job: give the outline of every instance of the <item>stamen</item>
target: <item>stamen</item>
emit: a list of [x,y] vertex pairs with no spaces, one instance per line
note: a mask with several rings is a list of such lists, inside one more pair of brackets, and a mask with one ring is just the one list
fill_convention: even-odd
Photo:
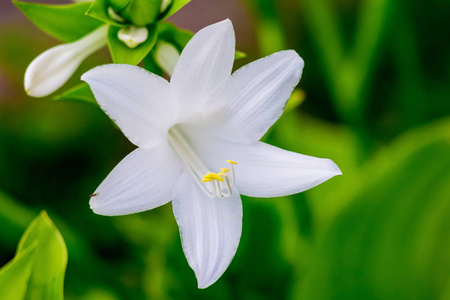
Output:
[[209,173],[205,175],[204,174],[203,178],[215,180],[224,182],[223,181],[223,180],[221,176],[217,174],[213,173]]
[[221,168],[219,173],[209,172],[209,169],[197,155],[187,142],[182,134],[176,127],[172,127],[168,133],[168,140],[173,149],[179,156],[186,166],[185,170],[190,173],[196,183],[203,192],[210,198],[219,197],[219,198],[231,196],[235,181],[234,165],[238,163],[230,160],[226,161],[231,164],[231,169],[233,178],[231,184],[227,173],[231,170],[228,168]]
[[[232,189],[234,185],[235,180],[234,177],[234,169],[233,165],[238,163],[232,161],[226,161],[231,164],[231,168],[233,176],[233,180],[231,184],[229,180],[227,173],[231,170],[227,168],[220,168],[221,172],[217,173],[218,174],[210,172],[208,174],[204,175],[202,181],[200,182],[207,182],[214,181],[214,186],[218,188],[215,190],[215,194],[219,197],[230,197],[232,194]],[[226,194],[225,191],[229,191]]]
[[[201,183],[203,179],[203,175],[209,171],[208,169],[202,161],[191,148],[177,128],[173,127],[168,131],[168,139],[169,143],[185,164],[186,166],[186,170],[193,176],[194,180],[201,190],[210,198],[214,198],[216,194],[216,188],[214,182],[203,184]],[[212,179],[209,181],[213,181]]]

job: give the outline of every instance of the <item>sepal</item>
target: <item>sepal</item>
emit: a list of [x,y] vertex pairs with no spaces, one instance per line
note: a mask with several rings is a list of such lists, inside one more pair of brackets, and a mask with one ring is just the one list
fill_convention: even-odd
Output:
[[125,64],[136,65],[140,63],[145,57],[151,51],[155,44],[157,39],[157,33],[156,26],[152,25],[146,27],[148,30],[148,36],[146,41],[134,48],[130,48],[118,38],[118,33],[121,28],[112,26],[109,27],[108,32],[108,46],[114,63],[121,64]]
[[46,33],[63,42],[70,42],[79,39],[103,24],[103,23],[98,20],[89,17],[85,14],[91,4],[92,3],[83,3],[63,5],[55,5],[32,3],[17,1],[12,1],[24,14],[32,23]]

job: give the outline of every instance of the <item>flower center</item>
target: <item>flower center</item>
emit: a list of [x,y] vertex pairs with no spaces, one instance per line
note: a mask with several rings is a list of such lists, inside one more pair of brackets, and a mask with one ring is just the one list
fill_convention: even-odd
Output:
[[168,133],[168,139],[169,143],[173,149],[178,155],[184,163],[186,167],[185,169],[193,176],[195,182],[198,186],[209,198],[222,197],[230,197],[232,194],[232,189],[235,183],[235,174],[234,167],[237,163],[228,159],[227,161],[231,166],[231,171],[232,177],[230,183],[229,175],[230,169],[226,168],[222,168],[219,173],[212,173],[209,169],[190,146],[182,134],[176,127],[172,127]]

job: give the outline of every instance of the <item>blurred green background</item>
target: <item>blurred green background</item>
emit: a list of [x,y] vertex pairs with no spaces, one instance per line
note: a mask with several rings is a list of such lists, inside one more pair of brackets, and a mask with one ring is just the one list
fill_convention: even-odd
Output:
[[[197,290],[195,277],[182,252],[177,226],[169,204],[151,211],[122,217],[106,217],[95,215],[88,207],[89,196],[112,169],[134,147],[97,106],[86,103],[33,99],[26,96],[22,85],[25,68],[37,54],[58,43],[31,25],[8,0],[1,1],[0,8],[0,266],[13,257],[19,239],[28,224],[42,209],[46,209],[66,240],[69,256],[65,285],[65,299],[401,299],[450,299],[450,18],[450,1],[346,0],[297,0],[193,1],[171,19],[177,26],[194,30],[229,17],[235,26],[238,49],[248,53],[248,58],[237,62],[239,66],[279,50],[295,49],[306,62],[300,86],[307,96],[300,106],[285,113],[265,137],[265,141],[283,148],[314,156],[332,158],[345,174],[302,194],[274,199],[243,198],[244,213],[242,238],[234,260],[219,281],[205,290]],[[82,73],[96,65],[111,62],[106,50],[93,55],[84,63],[71,82],[75,84]]]

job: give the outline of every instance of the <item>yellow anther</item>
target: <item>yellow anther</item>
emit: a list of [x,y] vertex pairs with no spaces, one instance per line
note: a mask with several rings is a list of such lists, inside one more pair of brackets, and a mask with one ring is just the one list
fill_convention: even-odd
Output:
[[216,180],[224,182],[223,181],[223,180],[221,176],[217,174],[213,173],[209,173],[203,176],[205,177],[202,178],[207,179]]
[[209,182],[213,180],[213,179],[208,178],[204,178],[200,181],[203,182]]
[[221,168],[220,170],[222,171],[220,172],[224,174],[230,171],[230,169],[226,168]]
[[225,174],[224,172],[221,172],[217,173],[217,175],[221,176]]
[[232,164],[237,165],[238,163],[234,161],[230,160],[228,160],[225,162]]

